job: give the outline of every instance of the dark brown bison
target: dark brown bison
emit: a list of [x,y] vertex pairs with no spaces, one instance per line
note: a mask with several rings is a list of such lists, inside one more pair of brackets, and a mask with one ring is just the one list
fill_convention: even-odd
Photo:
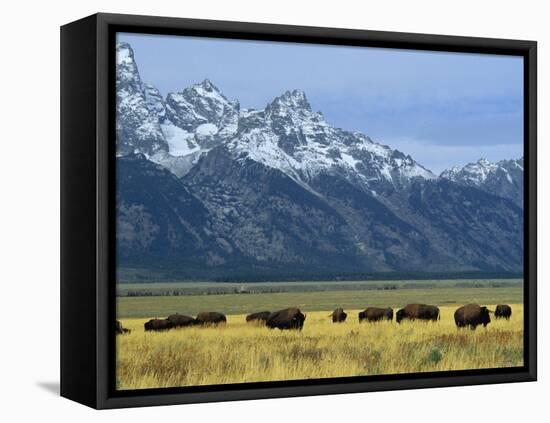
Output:
[[271,314],[271,312],[269,311],[261,311],[263,312],[258,312],[250,314],[246,316],[246,322],[253,322],[265,324],[265,323]]
[[123,327],[120,321],[116,320],[115,331],[116,334],[122,334],[129,333],[132,332],[128,329]]
[[214,325],[223,324],[227,322],[226,316],[224,314],[217,312],[200,312],[196,317],[196,323],[200,325]]
[[440,312],[438,307],[432,305],[420,304],[409,304],[403,308],[397,311],[396,316],[396,322],[399,323],[404,319],[415,320],[424,320],[437,321],[440,317]]
[[512,310],[510,306],[508,305],[500,304],[496,306],[495,313],[495,318],[504,318],[507,320],[509,320],[512,314]]
[[472,329],[475,329],[477,326],[482,324],[485,328],[491,321],[489,314],[489,310],[484,306],[480,306],[476,304],[468,304],[457,309],[454,314],[455,323],[458,328],[462,328],[468,326]]
[[330,316],[332,317],[332,322],[334,323],[345,322],[345,321],[347,317],[347,313],[344,312],[343,308],[336,308]]
[[389,320],[389,321],[393,320],[394,313],[392,308],[388,308],[368,307],[363,311],[358,313],[359,322],[366,320],[370,322],[385,320]]
[[174,315],[170,315],[167,319],[171,324],[173,328],[184,327],[191,326],[196,324],[196,320],[193,317],[185,315],[175,314]]
[[168,319],[152,319],[150,320],[144,324],[145,331],[158,331],[167,330],[173,327],[172,326],[172,325]]
[[295,329],[302,330],[306,316],[297,308],[293,307],[271,313],[266,322],[266,326],[270,328],[279,328],[280,330],[291,329]]

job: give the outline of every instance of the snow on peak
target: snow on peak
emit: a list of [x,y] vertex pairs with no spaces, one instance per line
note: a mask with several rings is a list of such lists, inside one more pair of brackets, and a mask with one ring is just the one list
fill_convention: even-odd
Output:
[[222,93],[218,88],[207,79],[204,80],[204,81],[198,84],[195,84],[190,87],[198,96],[205,97],[213,99],[222,103],[230,103],[229,101]]
[[133,51],[131,47],[128,43],[123,42],[119,42],[116,46],[116,56],[117,62],[116,60],[117,65],[126,64],[134,61],[134,55]]
[[116,48],[117,84],[132,83],[139,83],[140,81],[139,71],[134,59],[134,53],[131,47],[128,43],[117,43]]
[[271,167],[279,169],[291,176],[304,182],[322,172],[344,174],[367,185],[380,181],[385,181],[396,187],[407,183],[414,178],[432,179],[436,176],[409,157],[398,151],[374,142],[367,136],[361,133],[345,131],[327,123],[322,114],[313,112],[303,91],[293,90],[284,93],[269,104],[264,111],[246,110],[240,115],[238,136],[230,142],[231,149],[239,153],[238,157],[247,157]]
[[303,109],[307,111],[311,111],[311,107],[303,90],[294,89],[285,92],[281,95],[275,98],[268,106],[268,108],[281,111],[282,110],[287,111],[288,109],[293,110]]
[[440,176],[442,178],[470,185],[479,186],[485,183],[490,178],[494,177],[498,173],[505,174],[507,180],[511,179],[508,174],[510,166],[511,167],[519,168],[523,172],[523,167],[518,164],[518,161],[514,160],[503,160],[496,163],[490,161],[485,158],[481,158],[475,162],[469,163],[463,166],[455,166],[442,172]]
[[523,193],[524,179],[523,158],[507,160],[502,160],[495,163],[483,158],[471,163],[469,163],[464,166],[455,166],[441,173],[441,178],[450,180],[459,184],[474,187],[493,194],[512,200],[521,208],[523,208]]
[[154,113],[158,116],[159,120],[163,120],[166,112],[164,100],[161,94],[157,88],[150,84],[142,83],[142,89],[145,99],[148,108]]
[[164,109],[162,97],[156,88],[150,85],[142,83],[137,66],[134,59],[134,53],[129,44],[125,43],[118,43],[116,47],[116,59],[117,63],[116,72],[116,101],[117,119],[116,123],[117,139],[117,153],[126,154],[136,150],[149,156],[160,150],[166,150],[168,146],[159,124],[159,119]]
[[204,90],[209,91],[215,91],[220,92],[220,90],[207,78],[205,78],[200,84],[196,84],[195,87],[202,87]]
[[207,79],[202,82],[191,86],[180,92],[169,93],[166,99],[167,117],[173,124],[188,132],[193,132],[202,124],[210,123],[220,128],[230,125],[234,125],[236,130],[236,125],[238,117],[239,107],[238,102],[231,101],[226,98],[218,88]]
[[198,126],[195,133],[199,136],[204,136],[206,137],[215,135],[218,131],[218,129],[215,124],[207,123]]
[[385,181],[397,187],[414,178],[433,179],[434,175],[411,158],[389,147],[376,143],[363,133],[346,131],[328,124],[320,112],[313,112],[306,95],[302,90],[296,89],[286,91],[268,104],[264,110],[241,110],[238,101],[231,101],[207,78],[178,92],[169,93],[165,99],[153,85],[142,83],[134,57],[134,53],[128,43],[118,43],[117,48],[117,89],[118,109],[117,130],[126,149],[135,148],[146,153],[151,160],[164,165],[180,176],[196,163],[201,155],[219,145],[224,145],[238,157],[246,157],[281,170],[297,180],[304,182],[322,172],[335,172],[368,185],[376,181]]

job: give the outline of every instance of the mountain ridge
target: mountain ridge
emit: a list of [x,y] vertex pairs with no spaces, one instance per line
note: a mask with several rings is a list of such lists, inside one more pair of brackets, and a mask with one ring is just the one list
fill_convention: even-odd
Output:
[[522,156],[520,159],[501,160],[497,162],[491,162],[485,158],[481,158],[475,162],[469,163],[463,166],[456,166],[446,170],[441,173],[440,177],[464,185],[477,187],[487,192],[493,193],[497,193],[501,196],[512,200],[523,209],[524,187],[524,160]]
[[[128,44],[122,43],[117,46],[118,63],[123,63],[117,69],[117,88],[129,79],[135,98],[132,102],[127,99],[133,94],[128,90],[120,90],[118,106],[119,116],[125,116],[125,102],[137,105],[147,125],[142,124],[131,130],[134,123],[129,117],[120,126],[121,131],[117,131],[117,151],[121,154],[127,154],[131,151],[144,153],[151,160],[168,168],[179,177],[185,175],[201,155],[217,145],[226,144],[237,156],[245,154],[267,165],[281,169],[290,176],[304,181],[321,171],[341,172],[368,185],[374,179],[381,179],[397,188],[408,183],[410,178],[421,177],[428,179],[437,177],[409,156],[373,141],[363,133],[346,131],[328,124],[321,113],[313,112],[304,92],[296,89],[287,91],[272,100],[263,110],[241,109],[238,101],[231,101],[208,79],[162,98],[154,87],[141,81],[133,52]],[[153,139],[164,137],[164,142],[143,146],[140,139],[148,135]],[[130,127],[125,137],[121,130]],[[135,135],[136,141],[132,143],[131,134]]]
[[155,87],[142,81],[130,45],[117,44],[117,180],[121,181],[117,190],[117,243],[120,266],[131,268],[144,263],[160,272],[175,268],[183,277],[221,279],[227,275],[248,272],[277,277],[291,270],[304,276],[322,273],[337,273],[446,271],[469,272],[519,272],[523,266],[523,223],[522,213],[523,159],[491,163],[484,160],[435,175],[408,155],[376,142],[363,133],[344,130],[329,124],[321,113],[313,111],[305,93],[297,89],[286,91],[269,102],[263,110],[242,109],[238,101],[229,99],[208,79],[163,97]]

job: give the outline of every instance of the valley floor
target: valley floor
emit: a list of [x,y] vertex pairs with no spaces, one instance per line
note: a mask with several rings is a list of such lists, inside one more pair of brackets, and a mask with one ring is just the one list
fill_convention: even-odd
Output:
[[117,314],[118,318],[143,317],[156,317],[163,318],[175,313],[194,315],[202,311],[216,311],[229,315],[247,314],[258,311],[266,310],[273,311],[293,306],[305,311],[334,310],[337,306],[346,309],[363,309],[369,306],[400,308],[409,303],[424,303],[438,305],[459,305],[468,303],[489,304],[519,304],[523,303],[523,284],[521,279],[490,279],[420,281],[416,280],[351,282],[272,282],[239,284],[235,283],[167,283],[121,284],[117,285]]

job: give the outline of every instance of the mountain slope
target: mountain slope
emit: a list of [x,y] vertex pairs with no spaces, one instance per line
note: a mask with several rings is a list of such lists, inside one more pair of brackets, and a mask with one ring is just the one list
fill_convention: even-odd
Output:
[[[282,172],[252,160],[238,161],[221,145],[207,152],[183,179],[179,180],[167,170],[149,161],[142,154],[118,158],[117,221],[117,241],[120,266],[176,273],[181,278],[223,278],[237,275],[243,278],[265,277],[275,279],[294,277],[310,278],[319,275],[331,277],[363,272],[496,271],[518,271],[522,266],[522,211],[509,200],[489,195],[476,188],[462,186],[449,181],[416,181],[408,192],[395,192],[396,198],[375,196],[337,175],[320,174],[306,187]],[[392,206],[392,201],[398,202],[399,209]]]
[[227,247],[228,252],[238,251],[242,256],[255,263],[256,267],[275,270],[282,266],[289,266],[300,273],[325,270],[374,269],[374,264],[363,261],[357,256],[355,245],[349,241],[344,230],[346,221],[320,197],[280,171],[249,159],[236,162],[229,151],[223,147],[218,147],[205,154],[182,180],[202,202],[212,215],[212,229]]
[[511,201],[482,191],[473,187],[466,187],[444,180],[420,181],[414,184],[408,195],[408,201],[401,203],[411,222],[415,222],[429,238],[432,244],[440,246],[455,257],[454,267],[461,266],[472,269],[492,271],[496,270],[517,271],[523,268],[523,211]]
[[117,215],[117,256],[120,265],[131,263],[135,265],[145,262],[156,267],[156,259],[161,265],[173,260],[195,261],[199,263],[207,264],[217,251],[212,245],[212,239],[208,229],[209,214],[207,210],[173,174],[164,168],[147,160],[145,156],[138,154],[117,158],[117,169],[116,211]]

